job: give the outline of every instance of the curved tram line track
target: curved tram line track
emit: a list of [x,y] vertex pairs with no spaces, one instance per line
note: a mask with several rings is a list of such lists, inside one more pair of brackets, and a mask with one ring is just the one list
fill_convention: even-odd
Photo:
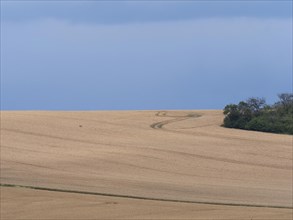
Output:
[[184,116],[177,116],[167,115],[167,112],[165,111],[160,111],[156,113],[156,116],[160,117],[164,117],[173,118],[175,119],[171,119],[158,122],[151,124],[150,127],[154,129],[162,129],[166,130],[168,129],[164,128],[165,125],[176,122],[187,120],[191,118],[196,118],[202,116],[196,113],[190,113]]
[[[190,127],[180,128],[172,130],[165,127],[164,126],[169,124],[186,120],[194,118],[198,118],[203,116],[202,115],[197,113],[192,112],[184,116],[175,116],[169,115],[168,116],[167,111],[160,111],[155,114],[155,116],[162,117],[173,118],[175,119],[163,120],[165,121],[156,122],[150,125],[151,128],[165,131],[173,133],[189,135],[191,135],[210,136],[210,134],[208,134],[199,130],[194,130],[194,134],[185,130],[195,129],[214,126],[221,126],[214,123]],[[230,136],[228,139],[231,140],[255,142],[255,140],[247,138],[234,137]],[[213,137],[216,138],[223,139],[227,139],[227,138],[227,136],[219,134],[213,134]],[[263,142],[270,142],[271,144],[271,141],[263,140]],[[227,129],[231,129],[229,128],[224,128]],[[279,144],[278,141],[277,144]],[[247,130],[242,130],[245,131]]]

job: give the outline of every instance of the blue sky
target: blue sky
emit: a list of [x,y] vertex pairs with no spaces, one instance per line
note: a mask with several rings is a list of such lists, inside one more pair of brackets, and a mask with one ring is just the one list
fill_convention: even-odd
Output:
[[60,2],[38,1],[1,1],[1,108],[5,110],[116,110],[139,109],[222,109],[226,104],[234,103],[252,96],[265,97],[269,103],[275,102],[278,93],[292,92],[292,1],[125,1],[64,1]]

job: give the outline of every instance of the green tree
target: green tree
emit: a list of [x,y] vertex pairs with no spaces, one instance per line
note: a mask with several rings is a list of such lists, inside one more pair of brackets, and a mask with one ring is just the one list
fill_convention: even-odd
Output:
[[289,93],[283,93],[278,96],[280,100],[273,105],[267,105],[264,98],[250,98],[245,101],[240,101],[238,105],[234,104],[230,104],[224,107],[224,113],[225,116],[223,126],[231,128],[237,128],[251,130],[269,132],[280,133],[293,134],[293,94]]

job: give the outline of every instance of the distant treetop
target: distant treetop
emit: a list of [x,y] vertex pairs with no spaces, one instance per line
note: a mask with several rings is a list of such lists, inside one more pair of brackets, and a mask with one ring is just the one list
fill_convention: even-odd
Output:
[[249,98],[248,100],[239,102],[238,105],[234,104],[230,104],[225,106],[224,111],[225,116],[223,126],[229,128],[237,128],[241,129],[259,131],[276,133],[293,134],[293,93],[283,93],[278,95],[279,99],[275,104],[271,105],[266,104],[265,98]]

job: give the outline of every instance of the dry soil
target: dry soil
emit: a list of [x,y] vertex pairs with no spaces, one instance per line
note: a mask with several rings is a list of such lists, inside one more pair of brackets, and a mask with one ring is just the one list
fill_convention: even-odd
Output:
[[292,219],[292,135],[283,135],[224,128],[220,126],[223,119],[222,111],[98,111],[76,112],[44,111],[1,111],[1,219],[153,219]]

